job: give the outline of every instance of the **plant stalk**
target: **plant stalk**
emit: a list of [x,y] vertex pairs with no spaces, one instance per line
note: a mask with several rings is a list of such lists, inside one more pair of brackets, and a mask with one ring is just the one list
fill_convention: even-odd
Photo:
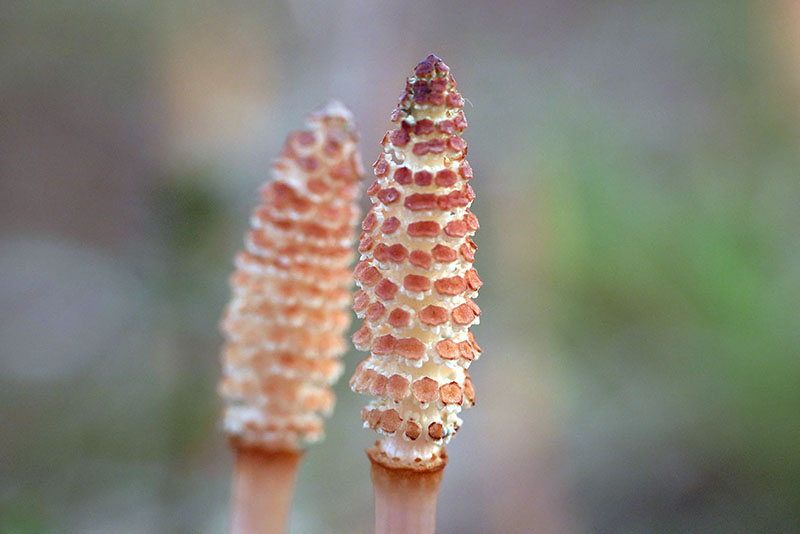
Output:
[[437,499],[445,462],[426,467],[420,466],[409,467],[392,465],[384,461],[374,449],[368,449],[367,454],[371,462],[371,476],[374,488],[375,506],[375,534],[431,534],[435,532]]
[[230,528],[231,534],[283,534],[287,527],[295,479],[302,454],[294,451],[277,451],[273,452],[256,449],[237,448],[232,496],[232,514]]

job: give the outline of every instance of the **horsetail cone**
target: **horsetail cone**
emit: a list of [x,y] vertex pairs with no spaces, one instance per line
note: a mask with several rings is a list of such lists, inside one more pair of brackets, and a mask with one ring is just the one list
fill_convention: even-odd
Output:
[[475,195],[468,182],[473,174],[466,159],[467,145],[460,136],[467,126],[462,110],[464,102],[447,65],[432,54],[416,67],[391,118],[396,125],[382,140],[383,152],[373,166],[376,180],[367,191],[373,205],[363,221],[359,250],[362,256],[353,274],[359,288],[354,297],[354,308],[363,325],[352,335],[355,347],[370,353],[359,365],[349,383],[354,391],[376,397],[361,411],[364,425],[385,436],[368,452],[372,460],[394,468],[435,469],[446,462],[444,447],[461,426],[460,409],[474,405],[475,395],[467,369],[481,351],[468,328],[479,321],[480,310],[473,300],[482,283],[473,266],[475,247],[472,237],[480,225],[469,209]]
[[261,203],[253,212],[244,250],[237,254],[231,284],[233,295],[221,324],[226,340],[223,350],[223,378],[218,388],[225,403],[223,426],[234,447],[259,449],[269,451],[299,451],[303,445],[323,437],[323,416],[331,412],[335,401],[331,386],[344,370],[339,358],[346,350],[345,332],[349,325],[352,250],[359,213],[356,202],[363,171],[356,145],[357,138],[351,114],[344,106],[333,101],[307,116],[307,130],[291,133],[279,158],[272,166],[273,180],[261,188]]

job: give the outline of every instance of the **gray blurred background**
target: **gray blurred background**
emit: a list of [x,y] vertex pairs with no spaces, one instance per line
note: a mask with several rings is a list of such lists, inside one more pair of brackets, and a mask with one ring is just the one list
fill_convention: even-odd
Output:
[[[483,322],[474,332],[486,353],[471,369],[479,402],[452,443],[439,505],[440,533],[796,532],[800,530],[800,104],[800,3],[726,0],[653,2],[609,1],[378,2],[297,0],[274,2],[3,0],[0,4],[0,533],[217,533],[226,529],[231,456],[217,427],[218,320],[228,296],[227,280],[261,184],[288,131],[302,127],[304,113],[331,95],[342,99],[358,116],[365,164],[372,164],[404,80],[417,62],[433,51],[451,66],[467,105],[469,155],[481,229],[477,236]],[[360,429],[361,398],[348,392],[345,381],[363,355],[351,350],[326,442],[309,450],[299,478],[292,516],[292,532],[372,532],[371,488],[364,450],[375,434]]]

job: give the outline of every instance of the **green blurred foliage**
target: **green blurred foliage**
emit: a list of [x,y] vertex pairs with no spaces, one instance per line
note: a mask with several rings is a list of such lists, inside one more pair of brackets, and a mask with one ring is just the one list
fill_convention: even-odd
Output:
[[21,502],[0,503],[0,534],[45,534],[54,531],[47,526],[47,522],[43,518],[43,510],[32,503],[36,502],[30,497]]
[[742,520],[728,531],[785,531],[800,527],[800,456],[797,452],[800,445],[800,331],[797,310],[800,294],[798,211],[800,204],[799,159],[794,119],[760,76],[756,59],[732,53],[741,48],[738,35],[705,52],[736,82],[716,105],[724,119],[721,129],[736,124],[735,131],[711,132],[712,143],[701,133],[678,148],[647,149],[623,131],[607,136],[608,123],[589,120],[565,133],[567,141],[552,151],[563,156],[547,163],[537,208],[543,212],[545,268],[549,282],[546,322],[567,354],[576,409],[585,411],[575,419],[580,427],[597,414],[590,406],[614,406],[612,439],[623,455],[631,453],[631,443],[658,456],[677,448],[701,472],[695,496],[663,519],[651,518],[652,524],[672,531],[680,514],[725,516]]

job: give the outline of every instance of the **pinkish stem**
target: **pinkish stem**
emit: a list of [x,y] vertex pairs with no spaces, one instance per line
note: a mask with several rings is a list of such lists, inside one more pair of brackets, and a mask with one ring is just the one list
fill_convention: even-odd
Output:
[[241,448],[236,450],[236,463],[233,483],[232,512],[230,530],[231,534],[283,534],[286,530],[297,469],[302,455],[298,452],[270,452],[254,449],[245,449]]
[[437,499],[444,465],[429,470],[388,466],[374,458],[368,451],[368,455],[372,463],[371,474],[374,488],[375,504],[375,534],[431,534],[435,532]]

